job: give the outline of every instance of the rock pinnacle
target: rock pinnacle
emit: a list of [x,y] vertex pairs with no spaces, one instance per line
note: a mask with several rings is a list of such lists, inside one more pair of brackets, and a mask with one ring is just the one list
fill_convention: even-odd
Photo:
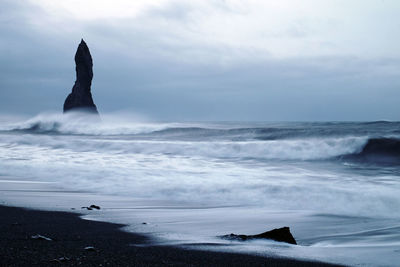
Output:
[[97,108],[93,101],[91,91],[91,86],[93,75],[93,69],[92,71],[93,64],[91,55],[88,47],[84,40],[82,39],[78,47],[75,55],[76,73],[76,80],[71,93],[67,97],[64,103],[63,111],[66,112],[74,110],[75,111],[85,111],[98,114]]

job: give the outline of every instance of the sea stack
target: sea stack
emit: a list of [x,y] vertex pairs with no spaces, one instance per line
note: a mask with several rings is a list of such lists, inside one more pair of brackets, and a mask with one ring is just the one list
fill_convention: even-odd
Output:
[[76,80],[71,93],[67,97],[64,103],[63,112],[76,111],[85,111],[90,113],[99,114],[92,98],[91,90],[91,86],[93,75],[93,69],[92,71],[93,64],[91,55],[88,46],[82,38],[75,55],[76,73]]

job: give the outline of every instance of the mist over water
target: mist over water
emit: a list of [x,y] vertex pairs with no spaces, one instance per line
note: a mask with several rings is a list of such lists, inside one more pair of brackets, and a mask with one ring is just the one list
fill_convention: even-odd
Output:
[[[101,121],[84,119],[76,114],[42,114],[23,121],[12,118],[0,120],[0,178],[54,183],[65,191],[74,190],[115,197],[170,201],[182,205],[179,211],[158,209],[135,213],[158,222],[160,226],[155,230],[164,240],[194,242],[199,240],[217,242],[217,234],[227,234],[229,230],[252,234],[270,229],[266,227],[290,226],[301,248],[293,250],[313,258],[352,264],[366,263],[360,258],[372,252],[361,247],[382,246],[388,249],[388,259],[400,259],[396,251],[400,246],[398,227],[400,200],[400,166],[399,151],[385,148],[387,140],[398,145],[400,137],[400,123],[379,121],[366,123],[336,122],[321,123],[205,122],[182,123],[150,122],[144,118],[116,115],[103,115]],[[343,252],[338,256],[327,256],[319,250],[325,246],[358,248],[350,251],[356,257],[354,261],[349,260],[350,255]],[[253,244],[246,246],[235,244],[231,247],[259,253],[267,245],[263,243],[259,246]],[[134,219],[121,213],[111,215],[126,223],[134,223]],[[119,208],[126,208],[127,203],[119,202]],[[370,265],[383,264],[378,259]],[[294,251],[291,256],[299,256]]]

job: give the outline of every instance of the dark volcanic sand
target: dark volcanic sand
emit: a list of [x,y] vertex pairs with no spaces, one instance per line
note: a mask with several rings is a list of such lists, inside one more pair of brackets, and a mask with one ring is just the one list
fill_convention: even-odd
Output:
[[[133,245],[149,244],[149,240],[145,236],[119,231],[122,225],[83,220],[76,214],[71,213],[39,211],[0,206],[0,266],[64,265],[75,266],[79,265],[88,266],[163,266],[168,265],[191,266],[334,266],[329,264],[310,262],[306,262],[276,258],[267,258],[241,254],[189,250],[168,246],[151,246],[139,247]],[[53,241],[35,240],[30,237],[37,234],[51,238]],[[94,246],[96,251],[85,251],[86,246]],[[62,257],[67,258],[63,261]]]

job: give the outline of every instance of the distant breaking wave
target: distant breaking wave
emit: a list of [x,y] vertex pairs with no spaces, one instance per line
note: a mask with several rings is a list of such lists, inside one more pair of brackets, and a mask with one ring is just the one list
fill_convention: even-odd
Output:
[[336,123],[332,122],[320,123],[298,123],[286,124],[283,128],[281,124],[273,125],[260,124],[259,128],[252,125],[243,128],[243,124],[237,125],[233,124],[232,127],[222,126],[217,123],[206,124],[202,123],[155,123],[147,122],[127,121],[114,116],[102,122],[87,120],[88,117],[82,117],[74,113],[65,115],[55,114],[43,114],[23,122],[0,126],[0,131],[5,131],[22,132],[36,134],[87,135],[137,135],[150,134],[154,136],[164,137],[195,138],[225,138],[235,140],[274,140],[295,138],[318,137],[363,136],[374,136],[374,127],[384,127],[386,126],[392,130],[388,134],[398,135],[400,131],[395,129],[400,129],[400,123],[383,121],[354,123]]
[[93,117],[89,115],[81,116],[81,114],[75,113],[69,113],[64,115],[60,114],[44,114],[36,116],[33,118],[26,121],[0,126],[0,132],[14,132],[32,134],[43,134],[66,135],[105,135],[103,136],[112,135],[129,135],[147,133],[167,128],[161,124],[141,123],[132,123],[128,122],[110,119],[112,123],[108,122],[98,121],[98,117]]

